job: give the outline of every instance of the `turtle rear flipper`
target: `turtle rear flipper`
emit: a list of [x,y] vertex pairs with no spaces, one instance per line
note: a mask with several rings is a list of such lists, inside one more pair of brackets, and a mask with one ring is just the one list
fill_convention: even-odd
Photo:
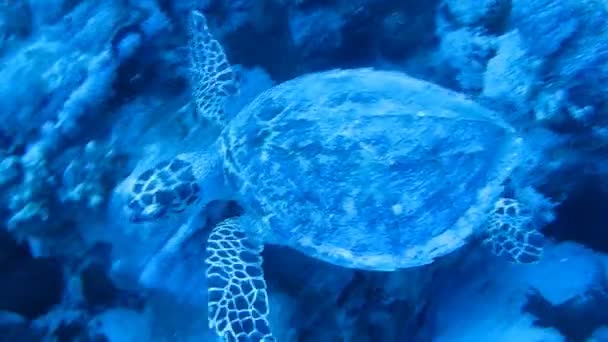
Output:
[[205,118],[223,128],[226,123],[225,105],[227,98],[238,93],[238,84],[236,73],[229,62],[222,46],[211,34],[206,19],[200,11],[192,11],[189,30],[190,36],[188,45],[190,61],[190,78],[196,112],[195,119]]
[[249,238],[241,229],[243,225],[252,223],[245,217],[230,218],[217,225],[211,233],[208,240],[206,262],[207,266],[209,326],[227,341],[262,341],[267,342],[274,341],[268,320],[269,309],[266,288],[262,266],[262,245]]
[[522,204],[516,200],[511,198],[500,198],[495,204],[493,209],[490,215],[487,229],[485,233],[484,244],[488,245],[493,253],[498,256],[506,256],[511,262],[518,263],[534,263],[539,261],[542,255],[545,238],[538,230],[535,224],[532,212]]

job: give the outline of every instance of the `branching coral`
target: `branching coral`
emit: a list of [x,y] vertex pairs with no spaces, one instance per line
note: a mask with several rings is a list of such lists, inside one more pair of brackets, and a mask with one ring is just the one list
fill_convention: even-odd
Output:
[[462,28],[454,31],[448,32],[442,37],[439,51],[442,61],[455,70],[456,74],[456,78],[462,90],[467,93],[479,93],[483,87],[483,78],[487,63],[494,53],[494,39],[483,34],[478,30],[466,28]]
[[523,113],[527,112],[530,98],[533,96],[538,80],[541,65],[541,61],[530,57],[522,46],[520,34],[516,30],[499,37],[497,47],[496,55],[489,60],[486,70],[483,76],[483,86],[482,95],[488,98],[495,99],[516,109],[516,113]]
[[108,145],[100,145],[93,140],[85,145],[84,149],[79,152],[80,156],[73,156],[63,172],[61,185],[59,188],[59,199],[63,202],[67,202],[81,204],[85,207],[92,209],[96,209],[103,205],[112,189],[122,175],[117,171],[121,169],[123,158],[119,155]]
[[[34,1],[29,8],[35,12],[36,33],[10,51],[5,52],[2,74],[5,79],[0,88],[0,106],[5,114],[2,129],[6,141],[0,166],[4,170],[1,182],[6,191],[3,200],[8,208],[7,227],[23,238],[29,235],[41,237],[52,227],[65,226],[65,214],[62,205],[81,205],[86,208],[98,208],[106,201],[114,179],[120,175],[119,159],[111,147],[105,143],[86,143],[94,136],[99,134],[101,117],[111,110],[112,90],[120,65],[137,53],[140,46],[167,27],[168,23],[158,7],[148,8],[148,18],[145,13],[129,11],[118,1],[99,3],[85,1],[64,3],[45,14]],[[125,25],[131,25],[141,22],[140,37],[128,35],[116,42],[114,35]],[[82,158],[78,158],[69,151],[81,151]],[[159,6],[153,0],[152,5]]]
[[495,27],[506,21],[510,15],[511,7],[511,0],[484,0],[480,1],[476,0],[444,0],[443,2],[450,15],[457,24],[465,26],[490,27]]

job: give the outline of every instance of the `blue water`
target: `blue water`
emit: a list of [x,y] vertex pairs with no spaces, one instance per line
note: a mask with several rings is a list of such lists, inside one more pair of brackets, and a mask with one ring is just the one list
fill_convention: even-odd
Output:
[[[215,227],[250,210],[264,210],[264,204],[243,205],[237,201],[216,200],[201,208],[196,205],[161,207],[159,218],[138,224],[129,219],[128,193],[142,172],[183,152],[200,152],[214,143],[222,128],[195,108],[189,42],[192,10],[205,16],[210,33],[223,49],[239,85],[239,93],[220,104],[227,122],[264,90],[304,74],[338,68],[370,67],[396,71],[441,86],[484,106],[526,138],[528,146],[513,180],[515,195],[531,205],[546,243],[542,259],[536,264],[514,264],[491,254],[476,235],[463,247],[427,265],[384,273],[339,267],[278,244],[268,244],[262,255],[270,309],[268,319],[276,342],[377,341],[499,342],[608,341],[608,20],[608,2],[602,0],[176,0],[25,0],[0,3],[0,186],[0,341],[224,341],[209,325],[207,314],[206,241]],[[193,189],[194,197],[205,200],[208,189]]]

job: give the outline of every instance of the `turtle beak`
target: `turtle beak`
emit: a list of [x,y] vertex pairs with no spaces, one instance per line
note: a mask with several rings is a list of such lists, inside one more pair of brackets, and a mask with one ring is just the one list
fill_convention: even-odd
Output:
[[131,222],[138,223],[155,220],[165,215],[167,211],[167,207],[155,203],[151,205],[147,206],[141,211],[132,212],[130,216]]

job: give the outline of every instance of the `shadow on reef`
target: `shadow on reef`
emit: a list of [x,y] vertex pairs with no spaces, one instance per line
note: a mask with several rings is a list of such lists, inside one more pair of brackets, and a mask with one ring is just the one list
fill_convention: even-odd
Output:
[[528,294],[527,301],[522,308],[523,312],[529,313],[536,317],[534,325],[546,328],[554,328],[570,342],[584,342],[589,340],[595,331],[603,326],[608,326],[608,294],[605,286],[602,288],[593,288],[580,295],[573,297],[562,303],[555,305],[551,303],[540,294],[537,290],[533,290]]
[[592,179],[586,181],[575,189],[568,197],[567,199],[556,208],[556,220],[543,230],[544,234],[558,241],[573,241],[588,247],[598,252],[608,253],[608,232],[606,228],[608,225],[608,193],[602,190],[600,180],[596,179]]
[[[402,0],[370,1],[366,2],[356,1],[342,3],[338,1],[300,1],[294,2],[266,1],[262,0],[249,4],[247,21],[222,37],[231,62],[249,67],[261,65],[278,83],[305,72],[327,69],[337,66],[345,67],[368,66],[380,57],[397,62],[419,51],[437,44],[435,33],[435,13],[440,1]],[[230,2],[214,1],[201,10],[210,18],[214,18],[213,27],[231,26],[231,9]],[[275,20],[266,20],[269,16]]]
[[[568,342],[581,342],[588,341],[598,329],[604,326],[608,326],[608,281],[605,274],[601,274],[596,281],[596,286],[559,304],[554,304],[547,300],[538,290],[533,289],[528,293],[526,301],[522,308],[522,312],[532,314],[535,318],[534,325],[545,328],[552,328],[558,331]],[[590,178],[580,183],[556,209],[556,219],[543,230],[545,235],[560,242],[571,241],[585,246],[597,252],[608,253],[608,233],[605,228],[608,224],[608,194],[602,186],[602,179]]]
[[393,272],[369,272],[339,267],[313,259],[289,248],[270,246],[264,250],[264,270],[271,293],[281,293],[293,301],[273,302],[275,310],[282,311],[285,306],[295,306],[289,315],[281,314],[281,320],[287,319],[286,325],[298,335],[290,335],[287,340],[308,341],[338,341],[343,340],[370,341],[431,341],[430,332],[425,326],[433,293],[438,282],[433,281],[437,275],[438,268],[428,267],[410,269]]
[[34,259],[28,248],[15,242],[6,230],[0,228],[0,310],[14,312],[29,320],[34,319],[48,312],[53,306],[59,304],[63,295],[63,270],[59,261],[51,258],[44,258]]
[[[30,249],[14,240],[6,230],[0,228],[0,342],[25,341],[44,341],[44,335],[52,335],[56,341],[104,341],[102,336],[88,336],[88,317],[115,307],[124,307],[140,311],[145,304],[141,296],[137,293],[118,288],[108,276],[109,256],[109,246],[101,244],[95,245],[86,255],[84,261],[78,261],[76,265],[59,258],[35,258]],[[59,323],[56,328],[48,327],[50,331],[38,328],[46,324],[31,324],[31,322],[61,312],[65,305],[67,310],[75,310],[80,312],[79,319],[62,322],[58,315]],[[71,274],[78,278],[82,294],[82,300],[71,298],[68,283]]]

